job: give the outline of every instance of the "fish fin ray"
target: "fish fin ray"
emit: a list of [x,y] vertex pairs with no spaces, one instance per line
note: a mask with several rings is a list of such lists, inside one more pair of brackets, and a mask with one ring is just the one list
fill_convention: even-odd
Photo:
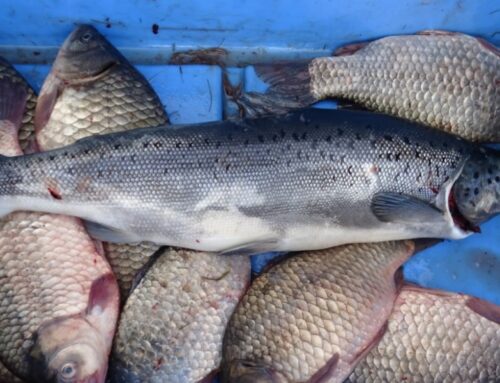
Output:
[[36,133],[40,132],[48,122],[57,100],[62,92],[63,86],[63,82],[54,75],[55,74],[50,73],[44,83],[40,92],[35,110],[34,123]]
[[376,346],[380,342],[387,331],[389,323],[387,319],[379,329],[373,338],[367,343],[365,347],[358,352],[351,361],[350,365],[351,365],[352,369],[370,352],[372,348]]
[[492,303],[485,301],[475,297],[470,297],[466,302],[466,306],[473,311],[479,315],[495,323],[500,324],[500,306],[497,306]]
[[332,55],[333,56],[347,56],[352,55],[360,50],[369,44],[369,42],[360,42],[358,43],[348,44],[340,47],[335,50]]
[[233,255],[252,255],[267,252],[271,252],[275,250],[277,246],[277,240],[273,238],[265,239],[253,241],[237,245],[231,248],[225,249],[219,252],[220,255],[228,256]]
[[100,241],[116,243],[132,243],[137,242],[137,238],[133,237],[126,233],[108,226],[103,225],[95,222],[89,221],[84,221],[85,226],[88,233],[92,238],[100,240]]
[[261,64],[253,66],[258,77],[270,86],[265,93],[249,92],[239,97],[232,96],[233,100],[238,106],[242,115],[249,117],[257,117],[269,114],[281,114],[293,109],[301,108],[309,105],[317,101],[311,92],[310,84],[311,78],[309,71],[310,59],[297,62],[288,62],[268,64]]
[[25,108],[28,95],[24,85],[20,82],[16,82],[7,77],[0,78],[0,120],[6,120],[12,123],[17,130],[20,127]]
[[327,362],[324,366],[319,369],[306,383],[324,383],[328,382],[333,375],[339,361],[339,353],[335,353]]
[[426,202],[412,196],[391,192],[381,192],[374,195],[371,204],[371,209],[374,215],[382,222],[431,222],[437,220],[442,222],[443,214],[440,210]]

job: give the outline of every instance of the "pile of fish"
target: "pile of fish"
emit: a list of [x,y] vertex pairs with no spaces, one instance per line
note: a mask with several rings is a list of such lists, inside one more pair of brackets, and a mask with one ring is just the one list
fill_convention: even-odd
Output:
[[[416,287],[403,280],[402,264],[427,243],[422,238],[461,239],[480,231],[479,225],[500,213],[500,152],[482,143],[500,143],[500,52],[486,41],[458,33],[428,31],[415,35],[389,37],[340,49],[335,56],[300,62],[256,66],[256,71],[271,84],[267,93],[236,95],[234,100],[247,118],[172,127],[159,97],[140,73],[95,28],[82,24],[65,40],[38,97],[11,65],[0,59],[0,383],[35,382],[79,383],[134,382],[210,383],[219,372],[222,383],[419,382],[500,382],[500,307],[477,298]],[[250,255],[270,251],[284,253],[251,282]],[[382,114],[345,107],[337,110],[303,108],[325,97],[336,97]]]

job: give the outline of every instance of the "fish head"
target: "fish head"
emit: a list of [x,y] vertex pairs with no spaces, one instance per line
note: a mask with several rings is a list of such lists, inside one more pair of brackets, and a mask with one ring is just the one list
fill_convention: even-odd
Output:
[[88,25],[80,25],[68,36],[59,51],[53,66],[53,72],[59,78],[67,81],[92,79],[105,73],[116,64],[123,61],[121,54],[92,26]]
[[231,383],[286,383],[289,381],[282,374],[264,365],[253,361],[240,360],[236,360],[229,363],[228,367],[225,371],[224,382]]
[[487,148],[481,148],[478,152],[471,156],[465,165],[462,173],[454,185],[454,195],[456,206],[459,211],[467,221],[477,225],[491,218],[500,213],[500,151]]
[[34,381],[57,383],[104,383],[107,370],[108,348],[97,330],[82,316],[73,316],[54,320],[40,328],[35,337],[35,344],[30,355],[30,370]]

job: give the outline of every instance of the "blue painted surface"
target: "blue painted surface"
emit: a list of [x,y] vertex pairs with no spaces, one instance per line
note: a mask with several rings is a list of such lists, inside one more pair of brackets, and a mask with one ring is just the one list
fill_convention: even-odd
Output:
[[[352,0],[347,2],[338,0],[275,0],[261,1],[241,0],[237,2],[224,0],[199,1],[107,0],[98,3],[79,0],[28,0],[22,1],[0,0],[0,52],[16,64],[50,62],[60,44],[76,23],[92,23],[132,61],[152,84],[162,100],[173,123],[201,122],[221,119],[223,115],[233,115],[238,111],[223,98],[221,68],[204,66],[183,67],[163,65],[143,65],[148,63],[165,64],[172,52],[184,49],[219,46],[230,50],[231,63],[239,64],[288,58],[304,58],[330,54],[333,49],[346,43],[375,38],[389,34],[411,33],[423,29],[444,29],[461,31],[483,37],[500,46],[500,1],[474,0]],[[410,280],[425,286],[469,293],[500,304],[500,216],[481,227],[483,232],[460,241],[442,243],[415,256],[405,265],[405,276]],[[228,68],[228,74],[234,85],[242,81],[245,90],[265,90],[266,85],[259,81],[251,68]],[[36,89],[40,87],[49,67],[45,65],[16,65]],[[273,255],[268,254],[252,258],[254,270],[259,270]],[[334,107],[334,103],[329,102],[319,105],[323,107]],[[159,25],[158,34],[153,33],[153,23]]]

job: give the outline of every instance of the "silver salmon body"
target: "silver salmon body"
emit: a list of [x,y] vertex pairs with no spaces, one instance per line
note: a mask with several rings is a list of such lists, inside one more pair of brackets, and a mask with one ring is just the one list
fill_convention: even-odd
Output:
[[[325,248],[344,243],[427,237],[456,239],[465,237],[477,228],[473,224],[499,213],[500,173],[500,157],[497,152],[467,143],[447,134],[386,116],[362,112],[311,109],[291,113],[285,116],[202,124],[169,129],[159,128],[145,129],[88,138],[66,147],[48,152],[0,160],[0,209],[3,214],[22,209],[74,215],[89,221],[88,227],[94,237],[113,242],[133,242],[143,240],[187,248],[228,253],[253,253],[270,250],[280,251]],[[454,193],[454,185],[464,193]]]
[[267,112],[275,113],[292,108],[302,107],[319,100],[331,97],[349,101],[366,108],[425,124],[460,136],[475,141],[500,142],[500,52],[496,47],[481,39],[463,34],[443,31],[425,31],[415,35],[391,36],[366,43],[353,44],[339,49],[335,57],[320,57],[307,62],[261,65],[256,66],[256,72],[271,85],[265,94],[249,93],[237,101],[247,115],[261,115]]

